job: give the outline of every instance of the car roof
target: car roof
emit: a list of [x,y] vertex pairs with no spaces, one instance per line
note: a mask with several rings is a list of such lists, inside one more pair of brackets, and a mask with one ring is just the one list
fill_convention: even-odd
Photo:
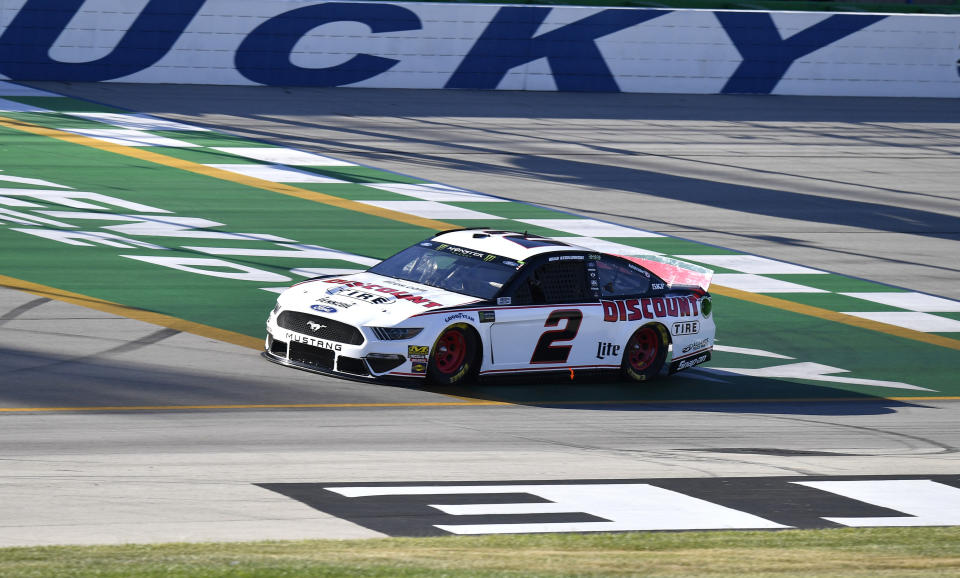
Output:
[[518,261],[527,261],[536,256],[550,253],[573,252],[610,255],[629,261],[646,269],[670,285],[683,285],[698,286],[706,292],[711,282],[714,271],[701,266],[660,255],[627,256],[601,252],[555,239],[520,232],[485,228],[473,228],[447,231],[434,236],[431,241],[449,244],[484,253],[490,253]]
[[575,251],[584,252],[590,249],[557,240],[524,232],[511,231],[488,228],[474,228],[448,231],[436,235],[432,240],[436,242],[448,243],[480,252],[491,253],[519,261],[524,261],[541,254]]

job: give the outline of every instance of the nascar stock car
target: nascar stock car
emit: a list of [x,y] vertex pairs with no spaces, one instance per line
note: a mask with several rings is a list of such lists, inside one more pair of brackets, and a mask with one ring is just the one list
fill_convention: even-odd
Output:
[[425,378],[436,385],[449,385],[482,376],[522,372],[564,371],[572,377],[579,370],[618,371],[626,381],[644,382],[658,376],[670,356],[668,374],[709,362],[715,334],[711,299],[707,291],[713,271],[656,255],[629,257],[606,254],[545,237],[516,232],[478,228],[446,231],[408,248],[365,271],[349,275],[318,277],[297,284],[282,292],[268,319],[264,356],[271,361],[304,370],[362,380],[394,378]]

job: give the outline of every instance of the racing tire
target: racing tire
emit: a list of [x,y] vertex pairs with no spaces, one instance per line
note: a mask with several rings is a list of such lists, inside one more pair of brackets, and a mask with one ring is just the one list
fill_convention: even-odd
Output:
[[625,348],[621,365],[621,374],[624,379],[633,382],[646,382],[656,378],[664,364],[668,350],[668,339],[662,326],[656,325],[647,325],[638,329],[629,339]]
[[478,369],[476,365],[477,351],[477,336],[470,330],[455,325],[444,330],[436,341],[432,350],[428,364],[427,375],[428,380],[435,385],[446,386],[464,382],[473,377]]

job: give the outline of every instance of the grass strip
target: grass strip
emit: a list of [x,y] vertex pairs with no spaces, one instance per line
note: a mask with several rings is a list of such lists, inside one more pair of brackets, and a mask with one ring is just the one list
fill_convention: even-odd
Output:
[[960,527],[916,527],[745,532],[655,532],[612,534],[543,534],[535,535],[420,538],[394,538],[340,541],[332,540],[237,543],[28,547],[0,549],[0,575],[7,577],[203,577],[358,576],[370,577],[631,576],[746,576],[809,577],[832,576],[939,576],[960,574]]

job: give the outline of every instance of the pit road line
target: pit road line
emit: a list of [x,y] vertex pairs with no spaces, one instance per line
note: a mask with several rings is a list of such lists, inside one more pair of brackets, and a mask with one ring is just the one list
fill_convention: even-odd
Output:
[[[460,228],[452,224],[379,208],[321,193],[242,175],[132,147],[111,143],[72,133],[0,116],[0,126],[36,135],[60,140],[150,162],[164,166],[304,199],[344,209],[439,231]],[[713,285],[710,292],[728,297],[907,339],[960,351],[960,340],[934,335],[815,307],[717,285]],[[87,302],[118,308],[110,312],[125,316],[120,310],[125,310],[142,315],[151,315],[158,320],[147,322],[221,340],[208,331],[225,334],[227,342],[259,349],[261,340],[251,337],[133,308],[47,287],[36,285],[43,292],[29,291],[49,298],[59,292],[76,300],[68,302],[86,306]],[[0,281],[9,280],[13,278],[0,276]],[[181,328],[187,326],[195,327],[195,330]],[[13,280],[28,285],[27,281]],[[147,321],[144,317],[131,318]]]

